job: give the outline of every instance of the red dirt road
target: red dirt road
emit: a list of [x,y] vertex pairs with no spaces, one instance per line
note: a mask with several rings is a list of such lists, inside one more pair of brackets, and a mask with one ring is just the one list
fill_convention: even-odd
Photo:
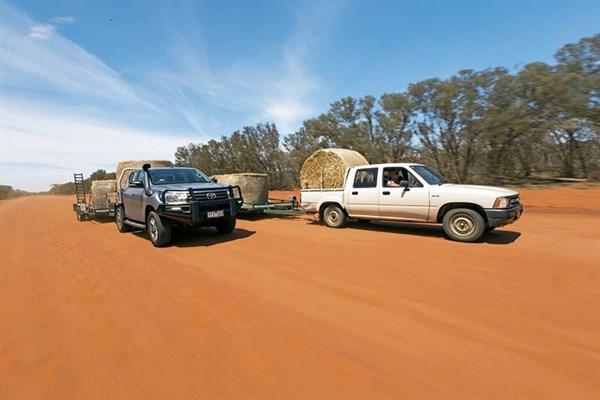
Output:
[[599,399],[600,390],[600,189],[589,189],[521,190],[526,210],[519,222],[490,233],[481,243],[465,244],[445,240],[440,226],[408,224],[352,223],[340,230],[326,228],[305,217],[241,219],[234,234],[224,237],[209,229],[179,235],[171,248],[155,249],[143,233],[120,234],[113,223],[93,221],[78,222],[71,208],[72,197],[30,197],[0,202],[0,399],[200,398],[229,399],[332,398],[472,398]]

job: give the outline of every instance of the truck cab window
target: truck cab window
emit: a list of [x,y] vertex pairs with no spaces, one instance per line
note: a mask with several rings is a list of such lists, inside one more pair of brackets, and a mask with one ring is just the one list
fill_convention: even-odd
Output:
[[408,177],[408,179],[410,187],[423,187],[423,185],[412,173],[408,172],[407,171]]
[[129,176],[128,181],[130,184],[135,181],[137,180],[141,180],[140,173],[142,171],[133,171]]
[[375,188],[377,180],[377,172],[378,172],[377,168],[367,168],[365,169],[360,169],[356,171],[356,173],[353,184],[353,188]]

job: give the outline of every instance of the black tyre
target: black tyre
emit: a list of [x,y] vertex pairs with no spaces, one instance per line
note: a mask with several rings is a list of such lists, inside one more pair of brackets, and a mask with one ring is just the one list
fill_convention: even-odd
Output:
[[76,213],[77,220],[81,222],[85,220],[85,215],[79,210],[77,210]]
[[119,205],[116,210],[115,213],[115,220],[118,230],[123,233],[131,231],[131,227],[128,225],[124,224],[125,216],[124,209],[122,205]]
[[236,223],[236,218],[234,217],[230,217],[228,218],[218,222],[215,226],[216,230],[220,233],[222,234],[226,234],[230,233],[235,229]]
[[325,224],[329,227],[336,228],[340,228],[344,226],[346,220],[346,216],[343,210],[337,205],[330,205],[325,208],[323,215],[323,220]]
[[155,211],[151,211],[147,218],[147,224],[146,224],[149,237],[151,241],[155,247],[161,247],[165,246],[170,243],[172,235],[171,225],[169,219],[161,218]]
[[456,241],[465,242],[474,242],[481,238],[485,230],[485,222],[482,216],[476,211],[470,209],[460,208],[450,210],[446,213],[443,219],[443,227],[444,231],[449,238]]

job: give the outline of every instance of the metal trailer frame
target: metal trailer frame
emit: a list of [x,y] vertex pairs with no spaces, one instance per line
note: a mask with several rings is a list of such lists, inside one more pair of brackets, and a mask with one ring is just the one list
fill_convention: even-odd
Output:
[[298,215],[307,214],[304,210],[299,209],[299,208],[296,196],[290,196],[289,200],[272,199],[268,199],[266,203],[261,204],[245,203],[244,202],[238,213],[259,214],[259,213],[266,214]]
[[108,208],[95,208],[91,201],[91,199],[86,192],[84,183],[83,174],[79,173],[75,173],[74,175],[76,195],[76,203],[73,204],[73,211],[75,211],[77,220],[81,222],[96,217],[114,217],[115,213],[114,198],[117,194],[113,193],[107,194],[107,198]]

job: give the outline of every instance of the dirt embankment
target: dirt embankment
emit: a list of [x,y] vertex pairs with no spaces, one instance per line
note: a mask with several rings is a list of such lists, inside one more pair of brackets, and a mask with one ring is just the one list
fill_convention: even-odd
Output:
[[[596,399],[600,397],[600,189],[559,189],[520,190],[526,209],[521,221],[488,234],[481,243],[465,244],[446,240],[440,227],[420,224],[350,223],[346,229],[329,229],[306,217],[255,217],[240,219],[235,233],[223,237],[211,229],[180,234],[170,248],[154,249],[144,233],[119,234],[113,223],[98,221],[78,222],[71,208],[72,197],[40,196],[0,202],[0,399],[63,398],[359,398],[563,398]],[[285,199],[292,193],[279,193],[270,196]]]

